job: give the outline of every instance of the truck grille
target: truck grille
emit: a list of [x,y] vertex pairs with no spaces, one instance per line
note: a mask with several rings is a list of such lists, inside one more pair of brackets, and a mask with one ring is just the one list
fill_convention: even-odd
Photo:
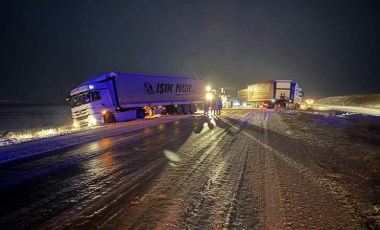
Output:
[[78,118],[79,120],[79,117],[85,116],[87,115],[88,117],[88,110],[86,109],[82,110],[74,112],[73,111],[73,116],[74,118]]
[[88,115],[84,115],[86,116],[77,117],[76,119],[79,121],[86,120],[88,117]]

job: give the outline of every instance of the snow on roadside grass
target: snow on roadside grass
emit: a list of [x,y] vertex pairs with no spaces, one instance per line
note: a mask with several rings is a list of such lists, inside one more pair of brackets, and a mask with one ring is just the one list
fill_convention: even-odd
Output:
[[56,136],[63,135],[95,128],[99,127],[100,126],[96,126],[89,128],[81,128],[83,129],[74,128],[71,126],[62,126],[60,127],[52,127],[36,129],[29,129],[17,131],[13,131],[3,134],[0,138],[0,146],[6,146],[36,140],[53,137]]
[[[42,139],[79,132],[105,127],[100,125],[98,126],[86,127],[79,128],[75,128],[72,126],[66,126],[52,127],[54,126],[49,127],[30,129],[26,129],[14,131],[10,131],[2,134],[0,132],[0,147],[12,145]],[[160,115],[154,115],[152,116],[148,116],[144,119],[152,119],[157,118],[162,116]]]

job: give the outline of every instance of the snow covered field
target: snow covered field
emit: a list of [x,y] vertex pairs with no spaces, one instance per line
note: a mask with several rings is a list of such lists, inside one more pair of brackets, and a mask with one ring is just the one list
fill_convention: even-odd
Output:
[[0,105],[0,125],[1,131],[7,130],[12,132],[15,131],[40,128],[62,126],[71,124],[71,113],[69,105]]
[[341,106],[360,107],[380,109],[380,94],[370,94],[368,95],[356,95],[338,96],[319,99],[318,102],[320,104],[334,105]]
[[318,100],[318,103],[313,106],[313,109],[325,111],[326,110],[336,110],[354,113],[358,113],[371,115],[376,116],[380,116],[380,94],[371,94],[369,95],[358,95],[340,96],[324,98]]
[[72,121],[70,107],[67,105],[0,105],[0,146],[3,146],[38,139],[59,135],[66,133],[73,132],[71,125]]

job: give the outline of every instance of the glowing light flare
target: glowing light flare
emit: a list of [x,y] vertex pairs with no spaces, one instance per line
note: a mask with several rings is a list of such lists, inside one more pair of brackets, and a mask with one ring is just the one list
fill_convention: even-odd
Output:
[[210,92],[212,88],[210,87],[212,86],[206,86],[206,92]]
[[73,123],[73,128],[76,129],[80,128],[80,126],[79,122],[75,121]]
[[310,105],[314,104],[314,100],[312,99],[306,99],[305,102],[306,104]]
[[206,99],[208,100],[212,100],[213,98],[213,94],[209,92],[207,93],[206,94]]

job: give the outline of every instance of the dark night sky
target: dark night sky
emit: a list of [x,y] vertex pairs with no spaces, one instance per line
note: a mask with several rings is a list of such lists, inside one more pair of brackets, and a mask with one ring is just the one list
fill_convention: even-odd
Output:
[[380,93],[380,18],[380,1],[349,0],[291,1],[222,1],[189,1],[185,0],[163,1],[83,1],[79,0],[75,1],[24,1],[12,0],[0,5],[0,23],[1,35],[0,42],[1,72],[0,99],[19,100],[30,103],[37,102],[57,103],[64,102],[71,89],[86,80],[106,72],[116,71],[139,73],[206,77],[214,86],[223,87],[235,91],[244,87],[249,83],[274,79],[291,79],[297,81],[305,91],[305,96],[321,97],[365,93]]

